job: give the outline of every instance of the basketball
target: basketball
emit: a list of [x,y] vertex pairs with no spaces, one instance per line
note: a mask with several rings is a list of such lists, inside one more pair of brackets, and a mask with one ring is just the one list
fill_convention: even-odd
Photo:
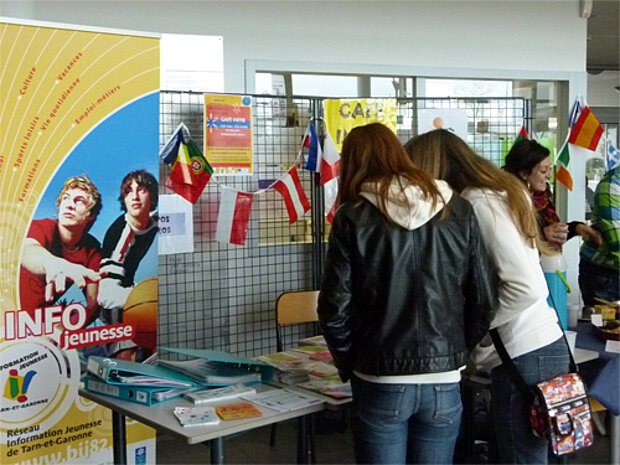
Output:
[[137,284],[131,292],[125,304],[123,311],[123,324],[129,324],[133,327],[134,333],[133,342],[144,348],[154,350],[157,343],[157,317],[158,295],[158,277],[150,277]]

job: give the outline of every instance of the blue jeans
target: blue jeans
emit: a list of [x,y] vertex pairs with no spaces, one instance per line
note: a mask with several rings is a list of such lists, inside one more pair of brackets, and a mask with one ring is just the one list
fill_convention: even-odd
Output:
[[356,459],[357,463],[395,464],[413,463],[418,464],[447,464],[452,463],[454,449],[459,430],[462,408],[459,383],[443,384],[382,384],[368,382],[353,376],[351,380],[353,396],[352,407],[352,427]]
[[[528,415],[528,410],[530,403],[530,398],[525,396],[513,382],[509,370],[502,365],[492,370],[491,377],[492,413],[496,436],[500,463],[521,464],[546,464],[548,455],[548,440],[537,437],[531,432]],[[568,372],[569,364],[568,348],[563,338],[546,346],[513,359],[516,366],[528,386],[533,386],[539,382]]]

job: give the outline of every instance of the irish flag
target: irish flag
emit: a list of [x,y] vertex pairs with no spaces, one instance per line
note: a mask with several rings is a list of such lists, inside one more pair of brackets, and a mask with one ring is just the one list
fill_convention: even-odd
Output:
[[253,197],[253,194],[238,191],[228,187],[222,186],[222,190],[216,230],[216,240],[223,243],[228,243],[238,245],[245,245]]
[[563,147],[558,156],[555,177],[555,179],[563,184],[568,189],[572,192],[573,186],[573,180],[568,170],[568,165],[570,161],[570,155],[569,150],[568,143],[565,143]]
[[591,110],[586,105],[581,112],[577,120],[571,130],[568,141],[570,143],[587,149],[592,151],[596,150],[604,130]]
[[310,204],[301,184],[296,168],[294,166],[284,177],[276,182],[273,186],[276,191],[283,197],[290,221],[291,224],[293,224],[310,209]]

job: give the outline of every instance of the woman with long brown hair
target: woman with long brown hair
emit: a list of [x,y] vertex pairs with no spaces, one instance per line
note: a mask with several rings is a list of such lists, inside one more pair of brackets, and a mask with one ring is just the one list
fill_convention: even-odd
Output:
[[[459,137],[445,130],[435,130],[412,139],[404,146],[414,163],[434,178],[445,180],[459,193],[472,204],[480,226],[484,244],[499,278],[499,307],[490,328],[496,328],[508,353],[529,386],[567,371],[569,362],[568,350],[555,312],[547,303],[548,293],[543,272],[539,262],[539,247],[547,252],[546,244],[540,239],[535,215],[528,193],[520,181],[479,156]],[[523,394],[512,380],[508,368],[503,366],[492,342],[487,335],[472,353],[472,362],[491,371],[492,412],[501,463],[547,463],[547,440],[533,435],[529,426],[528,409],[530,400]]]
[[353,396],[352,408],[355,455],[358,463],[451,463],[462,410],[459,391],[460,371],[465,365],[471,350],[487,331],[496,305],[495,282],[471,206],[453,192],[444,181],[435,181],[410,161],[395,133],[378,123],[352,129],[344,141],[340,164],[339,207],[334,217],[319,299],[318,313],[322,329],[342,379],[351,381]]

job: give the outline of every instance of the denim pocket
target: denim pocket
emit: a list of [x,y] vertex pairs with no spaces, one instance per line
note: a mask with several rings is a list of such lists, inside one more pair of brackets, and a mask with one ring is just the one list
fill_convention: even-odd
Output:
[[541,381],[549,379],[559,375],[567,373],[569,362],[569,355],[555,355],[553,356],[540,356],[538,360],[539,369]]
[[358,400],[356,403],[357,414],[367,422],[378,425],[398,421],[403,409],[403,398],[405,393],[406,387],[402,385],[374,383],[359,381],[358,392],[353,394],[358,396]]
[[447,425],[452,424],[456,421],[458,422],[460,418],[462,410],[462,405],[461,401],[460,388],[458,383],[452,383],[450,384],[438,384],[434,386],[435,396],[435,410],[434,417],[436,421]]

